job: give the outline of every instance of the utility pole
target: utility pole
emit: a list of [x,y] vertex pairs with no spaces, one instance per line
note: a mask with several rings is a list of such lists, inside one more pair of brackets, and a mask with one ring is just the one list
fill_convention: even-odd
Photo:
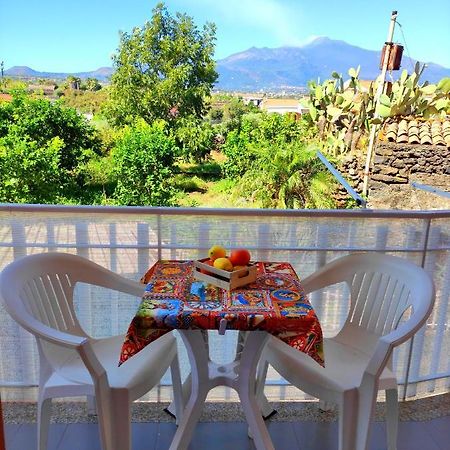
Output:
[[[379,116],[378,112],[381,94],[383,93],[387,69],[392,48],[393,42],[394,31],[397,15],[397,11],[392,11],[388,35],[386,43],[381,75],[380,78],[375,96],[375,108],[374,119],[378,118]],[[363,189],[362,193],[363,197],[367,197],[369,176],[373,151],[376,138],[377,124],[372,124],[364,172]]]

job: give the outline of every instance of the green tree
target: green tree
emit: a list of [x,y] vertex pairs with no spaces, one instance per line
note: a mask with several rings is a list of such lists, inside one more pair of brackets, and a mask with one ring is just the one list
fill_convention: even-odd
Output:
[[215,44],[215,24],[207,23],[200,31],[195,25],[192,18],[184,14],[178,13],[172,17],[163,3],[159,3],[154,9],[151,21],[145,23],[143,27],[135,27],[131,33],[121,33],[118,51],[113,58],[115,71],[111,80],[111,102],[109,111],[111,119],[117,124],[132,123],[135,118],[142,118],[149,123],[156,119],[163,119],[170,123],[178,117],[195,116],[200,118],[205,112],[205,98],[210,92],[217,77],[213,56]]
[[81,78],[71,75],[67,77],[66,81],[67,87],[71,89],[78,90],[81,88]]
[[191,116],[185,118],[181,118],[177,123],[175,134],[176,140],[178,145],[181,150],[181,155],[185,161],[189,161],[200,162],[205,160],[209,156],[214,144],[214,132],[210,123]]
[[62,140],[60,163],[61,167],[69,171],[74,169],[80,162],[86,149],[91,149],[99,153],[100,143],[95,131],[84,118],[74,109],[64,107],[59,101],[51,102],[45,99],[36,99],[30,98],[25,95],[17,95],[10,104],[5,106],[0,106],[0,137],[9,136],[14,136],[19,140],[34,142],[41,147],[46,146],[48,141],[56,137]]
[[82,88],[86,89],[84,90],[94,91],[98,91],[103,88],[102,87],[99,81],[95,78],[87,78],[85,82],[82,84]]
[[67,177],[65,171],[61,169],[59,162],[60,156],[60,151],[64,144],[60,138],[56,137],[41,145],[25,139],[21,139],[16,136],[8,136],[0,139],[0,202],[25,203],[51,203],[58,202],[62,194],[62,185],[67,183]]
[[156,121],[151,125],[140,119],[135,125],[125,128],[122,138],[118,140],[117,144],[112,154],[115,162],[115,170],[117,178],[117,185],[114,196],[118,203],[124,205],[143,206],[147,205],[158,206],[172,206],[174,191],[170,182],[174,160],[178,150],[173,139],[166,130],[166,124],[162,121]]

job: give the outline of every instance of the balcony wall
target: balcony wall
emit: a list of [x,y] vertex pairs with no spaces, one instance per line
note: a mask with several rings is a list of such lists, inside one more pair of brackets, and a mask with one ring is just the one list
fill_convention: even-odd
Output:
[[[252,253],[253,259],[291,262],[301,279],[332,260],[351,252],[384,252],[408,259],[425,268],[434,277],[437,293],[436,305],[430,318],[419,334],[395,352],[395,365],[401,388],[400,394],[405,398],[414,398],[448,391],[450,387],[450,236],[450,211],[430,211],[412,212],[380,211],[254,210],[111,207],[78,207],[22,205],[2,205],[0,209],[0,269],[15,259],[28,254],[52,251],[80,254],[129,278],[138,280],[157,259],[196,259],[204,256],[211,245],[219,243],[227,247],[247,247]],[[140,299],[120,297],[106,290],[79,285],[76,292],[76,307],[81,323],[88,333],[98,337],[125,332]],[[23,388],[37,385],[38,361],[36,347],[31,336],[16,325],[0,305],[0,387]],[[310,297],[327,336],[336,333],[344,322],[348,308],[347,293],[340,285],[324,292]],[[233,358],[237,335],[228,331],[224,337],[211,332],[213,359],[225,361]],[[290,399],[290,387],[275,371],[271,371],[267,382],[271,399]],[[183,373],[188,372],[188,361],[180,342]],[[224,390],[218,393],[221,400],[228,399],[229,392]],[[171,383],[167,374],[162,381],[163,386]],[[17,397],[20,390],[6,389]]]

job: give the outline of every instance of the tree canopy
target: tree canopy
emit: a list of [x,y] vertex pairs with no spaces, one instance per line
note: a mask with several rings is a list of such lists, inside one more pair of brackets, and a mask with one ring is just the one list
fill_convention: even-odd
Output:
[[118,124],[132,123],[136,118],[142,118],[149,123],[157,119],[162,119],[171,122],[178,117],[196,116],[201,117],[205,111],[204,99],[210,92],[217,77],[213,56],[215,45],[215,24],[207,23],[200,29],[194,24],[193,19],[185,14],[177,13],[172,17],[163,3],[159,3],[153,10],[151,19],[141,27],[136,27],[129,33],[121,32],[118,51],[113,57],[115,71],[111,80],[111,97],[110,116]]

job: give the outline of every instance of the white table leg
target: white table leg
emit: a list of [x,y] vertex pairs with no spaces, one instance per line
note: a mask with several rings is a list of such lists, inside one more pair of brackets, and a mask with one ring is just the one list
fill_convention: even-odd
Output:
[[261,353],[268,337],[267,332],[256,331],[248,333],[247,339],[241,357],[239,369],[239,375],[236,388],[238,392],[241,402],[255,445],[258,450],[275,450],[261,413],[256,396],[256,370]]
[[232,363],[222,365],[209,361],[209,352],[200,330],[179,330],[187,349],[191,367],[191,393],[169,450],[184,450],[188,447],[196,424],[201,414],[202,409],[209,390],[218,385],[225,385],[233,388],[238,392],[254,441],[257,450],[275,450],[261,414],[256,395],[256,370],[261,353],[268,337],[268,333],[261,331],[249,332],[240,358]]
[[191,365],[190,386],[190,395],[169,450],[182,450],[187,449],[191,440],[194,429],[201,414],[206,397],[210,389],[208,361],[209,359],[208,351],[201,333],[196,330],[180,330],[180,333],[186,346]]

